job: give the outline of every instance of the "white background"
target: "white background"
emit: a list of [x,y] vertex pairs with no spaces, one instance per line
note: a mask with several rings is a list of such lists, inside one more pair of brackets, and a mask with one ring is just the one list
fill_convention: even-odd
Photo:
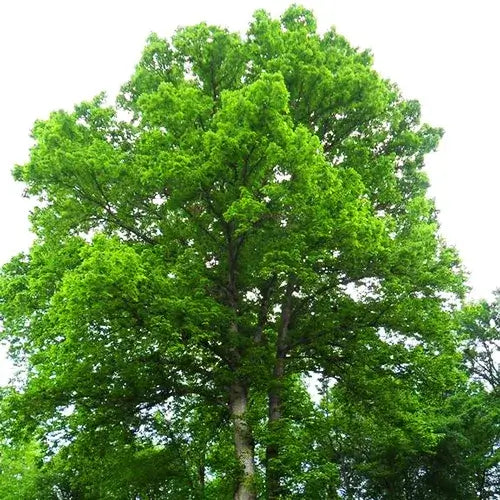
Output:
[[[492,290],[500,286],[500,241],[497,224],[500,200],[497,194],[500,179],[499,160],[500,79],[498,70],[500,41],[496,0],[455,1],[449,0],[305,0],[301,3],[314,11],[321,32],[333,25],[355,46],[371,49],[375,56],[375,67],[385,77],[397,82],[406,98],[417,98],[422,104],[424,120],[447,131],[438,151],[429,157],[427,163],[432,186],[431,191],[440,212],[441,231],[449,243],[456,246],[469,273],[473,298],[489,297]],[[30,143],[29,133],[35,118],[44,119],[54,109],[70,109],[75,103],[89,99],[104,89],[112,98],[133,72],[148,34],[153,31],[169,37],[177,27],[204,21],[244,32],[253,12],[262,7],[278,17],[291,2],[278,0],[248,0],[243,3],[226,1],[92,0],[7,0],[0,3],[0,264],[29,246],[31,239],[28,220],[29,202],[21,197],[23,188],[11,179],[10,171],[14,164],[26,162]],[[8,372],[7,361],[0,365],[0,374]]]

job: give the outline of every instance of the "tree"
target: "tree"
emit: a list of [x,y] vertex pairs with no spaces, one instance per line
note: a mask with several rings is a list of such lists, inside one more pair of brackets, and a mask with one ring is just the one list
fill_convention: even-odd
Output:
[[[18,425],[37,429],[81,479],[90,472],[98,477],[83,498],[103,497],[119,490],[121,496],[156,495],[172,498],[254,498],[265,490],[267,498],[287,498],[325,486],[332,498],[339,471],[330,459],[310,456],[288,436],[300,436],[314,448],[317,439],[303,423],[312,406],[301,381],[309,373],[319,373],[327,384],[342,384],[353,398],[365,398],[365,383],[373,373],[382,384],[412,371],[417,385],[434,361],[455,363],[455,343],[450,312],[464,288],[456,253],[439,240],[434,206],[426,196],[427,180],[422,170],[424,155],[435,148],[442,131],[421,124],[418,102],[404,100],[395,86],[375,74],[369,53],[353,49],[335,30],[319,35],[311,12],[293,5],[276,21],[263,11],[256,12],[246,38],[206,24],[180,29],[169,42],[152,34],[131,80],[125,84],[115,106],[105,106],[103,95],[35,124],[30,162],[15,169],[14,175],[39,202],[30,219],[37,239],[28,255],[20,255],[4,267],[1,285],[4,336],[11,344],[13,355],[28,370],[23,392],[16,395]],[[164,469],[147,484],[106,471],[124,471],[124,464],[146,463],[152,456]],[[434,394],[439,398],[457,381],[454,369],[441,375]],[[231,423],[234,461],[228,459],[227,423]],[[98,470],[85,463],[84,456],[98,457]]]
[[22,446],[10,445],[3,443],[0,449],[0,493],[5,500],[15,500],[21,498],[37,498],[38,495],[50,494],[50,490],[44,489],[39,483],[39,479],[38,466],[43,456],[37,441],[33,440]]
[[[453,359],[440,358],[402,362],[406,369],[390,376],[374,371],[363,378],[363,366],[352,364],[352,376],[344,376],[349,385],[342,381],[326,391],[316,418],[316,436],[320,436],[318,451],[340,466],[342,495],[347,498],[390,499],[394,498],[423,499],[498,499],[499,473],[499,410],[497,388],[492,382],[497,369],[498,361],[494,345],[499,333],[496,327],[497,300],[489,304],[485,301],[475,304],[468,304],[457,313],[457,328],[461,342],[463,368],[458,372],[455,383],[451,386],[442,376],[449,377],[449,367],[454,365]],[[422,368],[423,362],[426,366],[425,372],[417,373],[410,367]],[[420,356],[419,351],[414,349],[412,356]]]
[[497,354],[500,349],[500,291],[494,292],[494,298],[489,304],[486,300],[471,304],[460,313],[461,330],[464,338],[464,352],[468,371],[471,377],[490,389],[494,393],[498,393],[500,386],[500,368]]
[[461,433],[464,437],[461,450],[466,459],[469,482],[477,498],[497,498],[500,485],[500,410],[499,390],[500,376],[499,356],[500,338],[500,310],[499,293],[497,289],[491,302],[483,301],[469,304],[461,310],[458,316],[462,341],[462,348],[464,355],[464,367],[469,375],[471,382],[467,397],[462,397],[460,414],[464,416],[461,420]]

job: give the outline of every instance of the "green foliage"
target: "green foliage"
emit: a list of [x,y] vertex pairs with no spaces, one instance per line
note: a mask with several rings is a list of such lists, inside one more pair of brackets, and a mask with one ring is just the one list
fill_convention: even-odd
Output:
[[43,452],[39,444],[36,440],[32,440],[24,444],[16,444],[3,442],[0,448],[0,497],[7,500],[15,500],[27,498],[34,499],[42,499],[47,498],[50,493],[50,489],[41,484],[38,471],[43,457]]
[[[481,402],[492,404],[486,392],[475,393],[466,385],[453,312],[465,289],[457,255],[438,238],[434,204],[426,197],[427,179],[422,170],[425,155],[436,147],[442,131],[420,123],[419,103],[404,100],[395,86],[377,76],[369,53],[355,50],[333,30],[318,35],[312,13],[293,5],[277,20],[258,10],[245,37],[205,24],[179,29],[170,42],[152,34],[130,81],[125,84],[115,106],[105,106],[103,95],[35,124],[30,162],[15,168],[14,175],[39,202],[30,218],[37,239],[29,253],[15,258],[4,267],[0,283],[0,310],[12,355],[27,375],[3,400],[6,434],[15,438],[7,447],[16,460],[33,461],[33,454],[20,443],[26,430],[40,436],[42,464],[26,468],[53,493],[66,498],[338,498],[342,491],[349,498],[439,498],[453,498],[441,488],[470,473],[448,472],[444,481],[437,456],[453,456],[465,468],[482,456],[494,433],[494,423],[483,443],[456,414],[454,404],[479,426]],[[303,380],[313,372],[325,382],[321,404],[313,403]],[[464,452],[463,441],[477,448],[472,463]],[[454,489],[455,498],[467,498],[465,490]]]

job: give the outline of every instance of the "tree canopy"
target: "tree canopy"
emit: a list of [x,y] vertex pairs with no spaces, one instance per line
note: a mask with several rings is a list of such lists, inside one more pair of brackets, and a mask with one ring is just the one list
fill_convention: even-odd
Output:
[[[101,96],[35,123],[30,161],[15,168],[14,175],[38,203],[30,216],[36,239],[31,249],[4,266],[0,286],[3,334],[23,375],[2,397],[5,454],[0,479],[22,474],[25,498],[291,499],[296,498],[491,498],[493,475],[498,457],[497,390],[482,383],[499,372],[489,372],[473,383],[471,374],[485,367],[486,349],[475,350],[481,324],[477,307],[457,312],[465,291],[464,276],[456,253],[439,238],[436,211],[427,193],[424,156],[435,149],[443,131],[421,123],[419,103],[404,99],[396,86],[374,72],[370,53],[353,48],[334,29],[320,35],[311,11],[292,5],[279,20],[257,10],[245,36],[204,24],[179,29],[170,40],[151,35],[136,69],[112,106]],[[13,455],[29,464],[22,472],[8,472]],[[454,458],[457,466],[444,467],[442,461]]]

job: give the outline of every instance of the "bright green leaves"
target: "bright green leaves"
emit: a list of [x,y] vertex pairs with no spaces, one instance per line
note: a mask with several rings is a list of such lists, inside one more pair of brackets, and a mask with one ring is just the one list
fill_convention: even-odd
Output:
[[179,63],[175,57],[173,49],[170,43],[166,40],[159,37],[155,34],[151,34],[148,39],[140,61],[130,81],[125,84],[122,88],[122,92],[118,98],[120,105],[129,110],[136,111],[137,100],[140,96],[148,94],[156,91],[161,83],[168,82],[179,82],[182,78],[183,67]]
[[208,161],[207,167],[210,171],[214,184],[221,182],[227,186],[232,180],[236,183],[255,188],[265,183],[272,174],[272,168],[279,163],[285,154],[284,149],[292,133],[291,123],[287,117],[287,92],[280,75],[264,75],[260,80],[240,90],[223,93],[221,109],[214,116],[213,129],[204,136],[205,157]]
[[222,100],[223,108],[219,114],[221,121],[233,126],[236,130],[240,128],[248,128],[261,131],[264,136],[268,134],[272,137],[282,138],[284,123],[288,124],[283,117],[288,111],[288,92],[280,74],[263,74],[258,80],[239,91],[224,93]]
[[[34,228],[41,237],[64,237],[64,233],[86,232],[92,227],[106,221],[111,223],[119,217],[118,195],[117,184],[127,173],[125,154],[112,140],[111,133],[117,126],[112,112],[102,108],[98,102],[81,105],[71,114],[60,112],[54,113],[47,122],[38,122],[32,134],[37,142],[32,151],[30,162],[24,166],[16,167],[15,176],[28,184],[28,193],[39,196],[47,205],[36,209],[32,218]],[[46,228],[52,226],[53,235],[46,234]]]
[[181,147],[187,147],[196,143],[197,135],[208,127],[212,112],[212,100],[197,87],[188,83],[181,85],[175,85],[171,83],[161,83],[156,92],[149,94],[143,94],[139,100],[138,106],[141,110],[144,123],[164,130],[172,142]]
[[[9,398],[19,421],[43,434],[54,446],[46,468],[62,494],[91,498],[225,498],[252,482],[264,495],[264,468],[286,498],[336,498],[339,488],[354,498],[368,484],[376,498],[384,498],[384,483],[400,488],[397,477],[434,451],[443,425],[436,414],[440,402],[460,380],[451,312],[463,291],[458,257],[439,240],[434,204],[426,198],[427,178],[422,171],[424,155],[435,148],[442,131],[420,124],[419,103],[402,99],[396,87],[375,74],[369,53],[356,50],[334,31],[317,35],[314,15],[302,7],[292,6],[276,21],[263,11],[257,12],[246,37],[206,24],[180,29],[170,42],[152,34],[132,78],[123,88],[117,106],[105,106],[103,95],[35,124],[30,162],[15,169],[15,177],[27,185],[26,193],[40,200],[31,217],[38,238],[29,255],[17,257],[4,268],[0,288],[4,333],[20,363],[29,366],[24,391]],[[313,406],[300,379],[311,372],[323,375],[325,387],[321,406]],[[231,443],[230,427],[235,431],[234,443],[259,458],[256,472],[243,477]],[[401,489],[392,489],[387,498],[399,498]],[[274,496],[270,480],[266,494]]]
[[459,325],[464,351],[464,356],[467,367],[474,379],[491,389],[494,393],[498,393],[500,386],[500,364],[497,354],[500,348],[500,293],[496,290],[493,300],[489,302],[483,301],[470,305],[458,314]]
[[188,78],[193,78],[198,81],[203,91],[213,99],[215,105],[223,90],[241,86],[241,80],[245,67],[245,62],[242,52],[243,45],[239,36],[221,28],[200,23],[199,25],[180,29],[173,38],[174,47],[178,52],[179,58],[184,64],[184,68]]
[[245,233],[254,227],[255,225],[263,216],[267,212],[266,205],[263,201],[259,201],[253,198],[250,192],[246,188],[242,188],[242,195],[237,201],[233,202],[223,215],[225,220],[228,222],[233,222],[236,224],[235,235],[239,236]]
[[316,20],[312,12],[303,7],[294,4],[290,8],[289,7],[281,17],[282,26],[286,30],[291,32],[296,31],[303,31],[308,34],[311,35],[315,34],[317,25]]
[[[92,314],[92,308],[99,308],[95,318],[102,318],[103,311],[123,310],[123,304],[128,303],[132,304],[139,301],[139,289],[146,279],[145,264],[139,255],[130,247],[120,245],[119,241],[100,236],[94,239],[92,245],[83,247],[81,253],[82,263],[72,272],[66,272],[61,287],[53,297],[52,302],[55,308],[65,308],[61,316],[65,317],[82,318],[82,305],[85,304],[84,311]],[[109,300],[119,300],[121,304],[117,307],[111,306]]]
[[39,467],[42,461],[43,456],[43,452],[39,443],[34,439],[25,444],[12,446],[4,443],[0,446],[0,494],[3,499],[8,500],[15,500],[21,498],[41,498],[42,495],[51,495],[51,489],[50,485],[42,483],[39,471]]

